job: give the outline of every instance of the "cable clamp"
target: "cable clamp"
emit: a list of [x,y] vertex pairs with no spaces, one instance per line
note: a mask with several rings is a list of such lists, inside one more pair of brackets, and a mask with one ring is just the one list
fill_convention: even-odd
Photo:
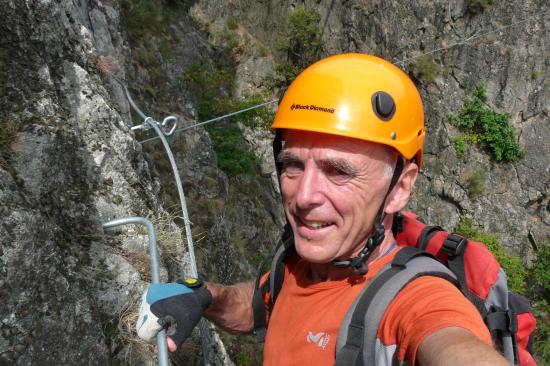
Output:
[[132,131],[141,130],[146,131],[152,128],[149,124],[148,121],[151,120],[156,123],[157,123],[158,126],[158,122],[155,121],[151,118],[153,117],[146,117],[143,123],[139,125],[133,126],[131,128]]
[[133,126],[132,125],[131,130],[135,131],[136,130],[141,130],[146,131],[152,128],[149,122],[153,122],[158,125],[165,136],[169,136],[173,135],[177,128],[178,124],[178,118],[174,116],[168,116],[160,123],[156,121],[151,117],[146,117],[143,123],[139,125]]

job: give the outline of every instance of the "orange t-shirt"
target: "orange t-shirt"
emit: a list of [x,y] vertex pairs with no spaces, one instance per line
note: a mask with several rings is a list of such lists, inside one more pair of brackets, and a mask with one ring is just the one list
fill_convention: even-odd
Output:
[[[335,348],[340,325],[346,313],[362,289],[380,269],[392,260],[398,250],[393,250],[391,253],[371,263],[367,274],[362,276],[352,276],[341,280],[321,282],[313,282],[308,277],[309,263],[300,259],[291,260],[285,267],[285,279],[270,318],[264,349],[264,365],[333,365],[335,358]],[[401,291],[388,308],[381,322],[378,332],[378,338],[384,346],[391,347],[396,344],[398,360],[406,360],[414,365],[417,349],[426,337],[439,329],[452,326],[465,328],[491,346],[490,335],[475,307],[448,281],[434,277],[421,277],[408,285]]]

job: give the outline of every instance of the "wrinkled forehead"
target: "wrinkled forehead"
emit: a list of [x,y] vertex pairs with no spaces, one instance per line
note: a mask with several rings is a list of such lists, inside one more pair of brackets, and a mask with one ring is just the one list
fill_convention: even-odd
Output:
[[396,150],[389,146],[372,142],[349,137],[327,134],[316,132],[289,129],[282,131],[282,138],[283,150],[291,148],[313,149],[318,148],[328,149],[338,151],[354,153],[360,153],[368,156],[377,157],[386,157],[392,160],[396,154]]

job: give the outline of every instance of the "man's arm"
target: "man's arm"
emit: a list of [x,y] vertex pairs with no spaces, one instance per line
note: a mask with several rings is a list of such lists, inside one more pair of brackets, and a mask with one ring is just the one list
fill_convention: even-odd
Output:
[[[254,291],[254,282],[247,282],[229,286],[225,286],[213,283],[205,283],[212,296],[212,301],[209,307],[201,314],[226,331],[237,334],[242,334],[250,332],[254,325],[252,305],[252,299]],[[168,350],[174,353],[177,349],[177,345],[171,337],[167,337]]]
[[465,329],[456,327],[444,328],[428,336],[421,344],[417,353],[417,359],[418,365],[425,366],[479,366],[483,365],[490,366],[510,366],[506,359],[493,349]]
[[212,283],[207,283],[207,287],[212,294],[212,303],[204,312],[204,316],[221,328],[229,332],[239,334],[247,333],[251,331],[254,324],[252,304],[252,299],[254,292],[254,282],[246,282],[230,286],[224,286]]

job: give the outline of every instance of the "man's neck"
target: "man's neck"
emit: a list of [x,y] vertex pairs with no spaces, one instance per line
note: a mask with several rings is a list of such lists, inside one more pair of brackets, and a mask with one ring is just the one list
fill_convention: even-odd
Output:
[[[311,263],[310,266],[310,274],[312,281],[321,282],[335,280],[339,280],[353,275],[353,268],[339,268],[330,263],[319,264]],[[367,260],[367,265],[369,265],[378,259],[384,256],[395,242],[395,239],[391,230],[385,230],[385,236],[383,241],[380,245],[376,247]]]

